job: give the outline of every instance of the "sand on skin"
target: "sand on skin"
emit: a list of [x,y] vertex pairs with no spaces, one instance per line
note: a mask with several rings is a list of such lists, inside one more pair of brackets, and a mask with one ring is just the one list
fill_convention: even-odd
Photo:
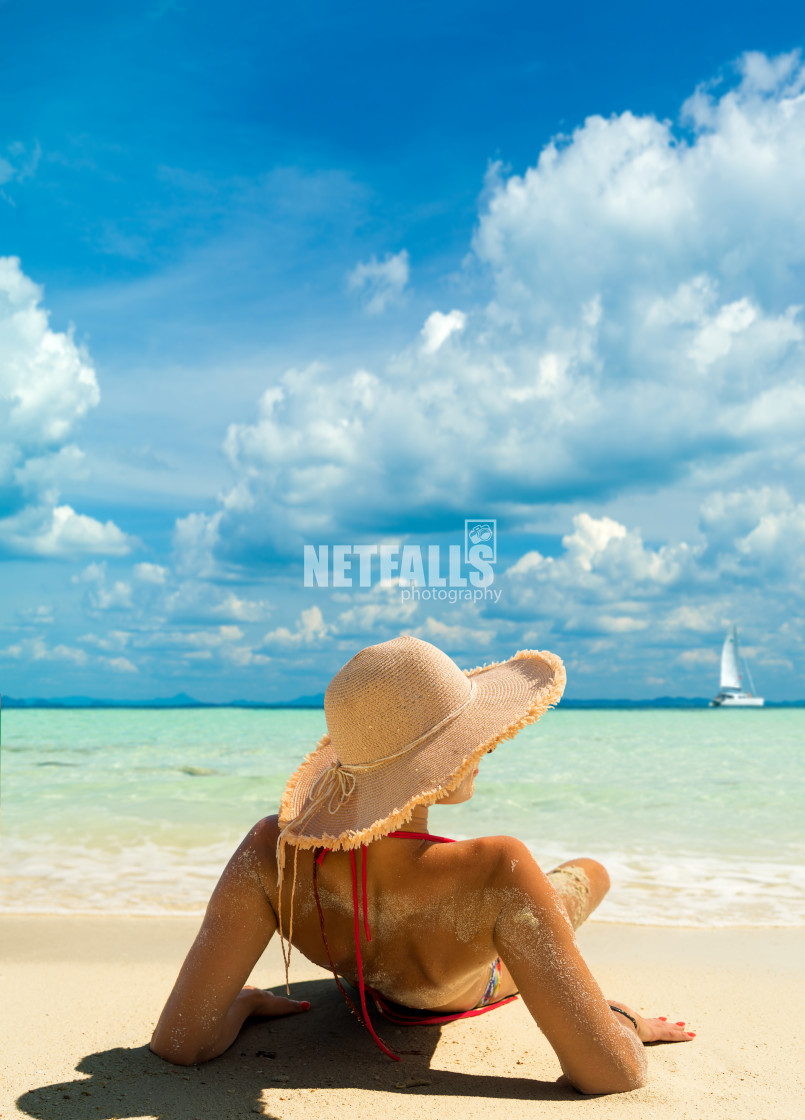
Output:
[[[376,1120],[377,1116],[447,1118],[595,1116],[637,1118],[799,1120],[804,1084],[797,1055],[802,1053],[805,994],[805,929],[693,930],[590,924],[579,933],[582,950],[606,993],[646,1011],[685,1018],[699,1036],[692,1044],[649,1048],[649,1085],[628,1095],[588,1099],[558,1084],[559,1064],[520,1001],[489,1015],[444,1027],[399,1031],[384,1023],[380,1032],[392,1045],[421,1051],[392,1064],[348,1014],[328,974],[295,955],[292,967],[293,994],[314,1004],[307,1016],[250,1025],[227,1054],[203,1067],[184,1069],[168,1065],[147,1052],[147,1039],[198,922],[182,918],[4,916],[0,918],[1,1005],[0,1116],[59,1120],[109,1120],[126,1117],[169,1120],[224,1120],[259,1115],[281,1118]],[[278,985],[283,972],[278,946],[272,944],[252,977],[261,986]]]

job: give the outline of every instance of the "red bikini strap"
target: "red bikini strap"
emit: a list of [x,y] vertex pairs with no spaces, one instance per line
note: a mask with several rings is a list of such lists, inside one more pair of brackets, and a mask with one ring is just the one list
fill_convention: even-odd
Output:
[[363,923],[365,936],[367,941],[371,941],[371,935],[368,920],[367,887],[367,848],[363,845],[360,850],[361,854],[362,880],[362,895]]
[[362,1026],[366,1025],[363,1018],[343,986],[332,958],[326,935],[323,911],[319,894],[317,876],[318,867],[326,854],[326,848],[314,859],[313,868],[313,890],[319,918],[322,938],[326,954],[337,986],[348,1006]]
[[[357,876],[354,849],[350,849],[350,858],[353,894],[355,948],[359,990],[364,1023],[378,1046],[381,1050],[394,1060],[401,1062],[401,1058],[390,1050],[377,1035],[370,1021],[366,1003],[366,997],[360,946],[360,926]],[[365,851],[364,854],[364,865],[365,869]]]

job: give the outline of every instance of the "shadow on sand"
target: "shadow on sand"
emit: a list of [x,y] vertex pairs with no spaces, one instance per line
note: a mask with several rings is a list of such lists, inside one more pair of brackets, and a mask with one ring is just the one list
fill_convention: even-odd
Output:
[[116,1048],[87,1055],[76,1067],[82,1076],[68,1082],[31,1089],[16,1099],[20,1111],[39,1120],[108,1120],[117,1117],[159,1117],[163,1120],[223,1120],[230,1117],[272,1116],[271,1102],[261,1103],[263,1089],[291,1093],[345,1089],[501,1100],[583,1100],[570,1086],[527,1078],[433,1070],[429,1066],[440,1035],[439,1027],[396,1028],[387,1023],[377,1024],[382,1036],[393,1048],[417,1051],[404,1054],[402,1063],[395,1063],[377,1050],[365,1031],[347,1011],[334,984],[324,979],[291,985],[294,998],[311,1000],[312,1011],[283,1020],[265,1020],[248,1023],[231,1049],[219,1058],[201,1067],[175,1067],[159,1059],[145,1045],[134,1048]]

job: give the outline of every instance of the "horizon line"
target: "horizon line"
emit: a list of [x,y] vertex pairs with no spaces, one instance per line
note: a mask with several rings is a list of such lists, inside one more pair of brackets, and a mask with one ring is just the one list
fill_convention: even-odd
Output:
[[[324,695],[273,701],[257,701],[241,699],[225,701],[203,701],[181,693],[173,697],[143,699],[100,699],[89,697],[74,697],[46,698],[42,697],[22,698],[0,695],[0,705],[8,710],[65,709],[75,710],[116,709],[176,710],[226,708],[268,710],[323,710]],[[559,708],[587,707],[592,708],[635,707],[710,707],[710,697],[665,696],[640,699],[624,697],[612,698],[568,698],[561,701]],[[805,699],[766,701],[764,707],[805,707]]]

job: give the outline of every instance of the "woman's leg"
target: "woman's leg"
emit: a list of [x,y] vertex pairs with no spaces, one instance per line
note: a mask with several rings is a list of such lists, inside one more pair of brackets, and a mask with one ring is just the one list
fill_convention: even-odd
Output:
[[560,896],[566,908],[574,929],[578,928],[600,904],[610,887],[609,875],[603,865],[592,859],[581,857],[563,863],[548,873],[549,880]]

